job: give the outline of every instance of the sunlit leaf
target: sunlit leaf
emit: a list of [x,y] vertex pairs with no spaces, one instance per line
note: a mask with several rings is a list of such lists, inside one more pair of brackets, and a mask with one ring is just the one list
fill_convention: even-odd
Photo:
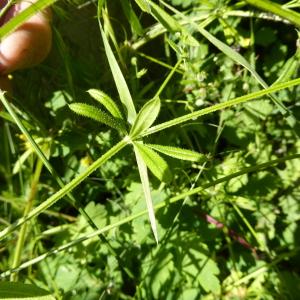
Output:
[[144,163],[143,157],[140,152],[139,148],[134,145],[134,149],[138,167],[141,180],[143,188],[143,190],[146,202],[148,213],[151,226],[156,242],[158,243],[158,235],[157,231],[156,220],[153,205],[151,196],[150,185],[148,177],[147,167],[145,161]]
[[149,3],[148,0],[135,0],[136,4],[139,6],[142,11],[149,13],[151,12],[151,8]]
[[76,113],[85,117],[87,117],[99,122],[116,129],[119,130],[124,130],[124,128],[120,122],[106,113],[95,107],[91,105],[83,103],[73,103],[69,105],[70,109]]
[[150,171],[161,181],[167,182],[171,180],[172,176],[172,175],[167,164],[163,158],[157,153],[150,148],[140,142],[134,142],[135,147],[138,148],[139,152]]
[[149,2],[151,6],[151,13],[157,20],[159,22],[169,31],[172,32],[180,32],[182,28],[180,24],[176,20],[176,19],[172,17],[167,13],[158,5],[151,1],[149,1]]
[[146,103],[141,109],[138,114],[134,123],[131,129],[130,134],[131,137],[134,137],[142,133],[150,127],[156,119],[159,113],[160,109],[160,99],[158,98],[154,98]]
[[121,101],[127,110],[127,119],[130,124],[132,124],[135,119],[136,115],[136,113],[132,98],[128,87],[124,77],[119,66],[111,48],[102,27],[101,23],[99,22],[100,29],[102,37],[104,44],[106,54],[110,67],[119,95]]
[[177,159],[184,160],[199,162],[203,162],[207,160],[207,156],[205,156],[205,155],[192,150],[184,149],[178,147],[168,146],[149,144],[145,144],[145,146],[147,146],[154,150],[159,152]]
[[106,94],[103,91],[95,89],[89,89],[88,91],[89,95],[104,106],[111,114],[111,115],[117,119],[121,119],[123,118],[121,113],[118,107],[112,99]]

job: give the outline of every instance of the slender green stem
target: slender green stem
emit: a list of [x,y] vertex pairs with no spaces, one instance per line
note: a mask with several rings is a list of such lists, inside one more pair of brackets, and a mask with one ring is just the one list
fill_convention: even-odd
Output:
[[118,143],[114,146],[98,159],[84,171],[67,184],[65,186],[34,209],[27,215],[21,218],[11,225],[6,228],[0,232],[0,240],[2,239],[21,225],[39,214],[51,206],[81,183],[87,177],[104,163],[111,158],[122,149],[130,142],[125,138]]
[[[35,197],[37,192],[37,188],[39,181],[43,165],[43,162],[39,159],[38,159],[35,170],[33,179],[31,185],[30,191],[26,202],[26,206],[24,210],[24,216],[26,216],[31,210],[33,206]],[[24,223],[21,227],[20,229],[13,260],[12,267],[12,268],[16,268],[20,264],[22,252],[26,236],[27,228],[27,223]],[[17,273],[13,273],[11,277],[11,281],[17,281],[18,277],[18,273],[16,272]]]
[[[40,148],[20,119],[15,112],[10,104],[7,100],[4,95],[1,91],[0,95],[0,99],[3,104],[8,112],[9,112],[10,116],[17,125],[22,133],[24,134],[31,145],[35,151],[40,160],[42,161],[47,169],[57,182],[60,187],[63,188],[65,184],[62,180],[58,175],[56,171],[52,166],[48,160],[46,156]],[[75,206],[78,210],[79,212],[85,219],[93,229],[97,230],[98,228],[91,218],[90,217],[82,207],[78,207],[76,199],[75,199],[71,193],[67,193],[67,195],[70,200],[71,204]]]
[[226,108],[249,101],[254,99],[265,95],[271,93],[300,84],[300,78],[282,83],[274,85],[266,89],[256,92],[252,93],[224,102],[203,109],[174,119],[160,124],[152,127],[142,134],[142,136],[147,136],[173,126],[192,120],[194,120],[201,116]]
[[41,11],[57,1],[58,0],[38,0],[23,11],[14,17],[0,28],[0,40],[12,32],[23,23],[36,13]]
[[[232,179],[237,177],[248,173],[260,171],[286,161],[296,159],[300,159],[300,153],[281,158],[257,165],[245,168],[239,171],[223,177],[211,182],[209,182],[197,188],[188,191],[177,196],[171,198],[167,201],[162,202],[154,206],[154,210],[158,210],[168,205],[179,201],[188,197],[199,193],[209,188],[221,183],[226,182]],[[102,234],[110,230],[127,223],[140,217],[147,214],[148,210],[147,209],[142,211],[122,219],[122,220],[106,226],[96,231],[86,235],[78,239],[57,248],[52,250],[22,264],[16,269],[12,269],[2,273],[0,275],[3,278],[10,275],[12,273],[28,267],[39,262],[52,255],[70,248],[78,244],[95,237],[100,234]]]
[[182,59],[179,59],[175,66],[173,67],[171,71],[168,75],[166,79],[165,79],[163,83],[158,90],[153,98],[159,97],[161,93],[164,89],[176,71],[180,65],[182,61]]
[[9,0],[1,10],[0,13],[0,18],[2,18],[4,16],[14,3],[16,1],[14,0]]
[[289,20],[292,24],[293,22],[296,26],[300,26],[300,14],[292,10],[285,8],[284,9],[281,5],[268,0],[245,0],[247,3],[258,8],[275,14],[283,18]]

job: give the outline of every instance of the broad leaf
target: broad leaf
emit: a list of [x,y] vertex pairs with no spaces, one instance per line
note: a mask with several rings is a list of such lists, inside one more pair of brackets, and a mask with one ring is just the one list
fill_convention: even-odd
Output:
[[149,179],[148,178],[147,167],[145,163],[139,150],[139,148],[134,145],[134,149],[138,167],[141,180],[143,188],[143,190],[146,202],[148,213],[151,226],[156,242],[158,243],[158,236],[156,222],[154,210],[151,195]]
[[116,129],[119,130],[123,131],[124,129],[120,121],[112,117],[106,113],[95,107],[91,105],[83,103],[73,103],[69,105],[69,106],[71,110],[80,115],[87,117],[104,124]]
[[25,284],[18,282],[0,282],[0,299],[3,300],[26,300],[24,299],[31,300],[55,300],[55,299],[51,294],[51,293],[33,285],[29,284]]
[[104,106],[111,114],[111,115],[117,119],[123,119],[122,115],[118,107],[112,99],[106,94],[103,91],[95,89],[92,89],[88,90],[89,95]]
[[154,98],[146,103],[141,109],[138,114],[134,123],[131,129],[130,134],[131,137],[135,137],[140,134],[142,133],[150,127],[156,119],[159,113],[160,109],[160,99],[158,98]]
[[184,149],[177,147],[159,145],[149,144],[144,145],[147,146],[159,152],[177,159],[184,160],[199,162],[203,162],[207,161],[207,156],[205,156],[205,155],[192,150]]
[[172,176],[172,175],[167,164],[163,158],[158,154],[150,148],[140,142],[134,142],[134,146],[139,150],[139,152],[150,171],[161,181],[167,182],[171,180]]

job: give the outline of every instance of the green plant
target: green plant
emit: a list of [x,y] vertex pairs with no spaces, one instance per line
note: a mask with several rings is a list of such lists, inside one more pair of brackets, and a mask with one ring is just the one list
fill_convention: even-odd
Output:
[[[31,182],[32,192],[36,190],[44,164],[53,177],[47,178],[47,185],[58,182],[60,189],[53,188],[50,193],[43,191],[43,201],[33,208],[32,193],[25,202],[24,216],[11,224],[5,224],[0,234],[0,239],[9,243],[13,232],[20,227],[17,250],[14,263],[2,262],[7,269],[0,276],[4,278],[30,268],[38,262],[41,267],[33,281],[43,287],[50,285],[57,298],[84,297],[92,299],[102,296],[128,299],[132,297],[144,299],[176,298],[189,299],[221,297],[225,299],[265,297],[272,300],[278,294],[290,300],[290,283],[299,281],[298,274],[284,268],[284,261],[293,262],[300,248],[295,236],[299,219],[298,193],[299,141],[297,137],[298,111],[292,100],[297,94],[300,80],[297,76],[299,50],[282,65],[281,61],[274,59],[275,70],[283,69],[273,84],[267,85],[267,70],[262,77],[255,66],[252,47],[246,46],[248,60],[234,49],[230,43],[246,43],[235,14],[240,18],[242,3],[236,6],[223,1],[203,5],[190,1],[191,11],[181,12],[163,1],[159,5],[152,1],[121,4],[135,40],[128,48],[119,47],[109,13],[114,10],[104,1],[98,1],[98,22],[106,56],[114,80],[109,80],[112,98],[98,88],[89,89],[88,93],[105,111],[88,102],[83,103],[64,93],[58,94],[47,103],[48,109],[55,118],[56,135],[46,138],[48,132],[41,126],[30,127],[31,117],[20,115],[1,92],[0,98],[9,114],[1,113],[2,118],[18,125],[30,145],[13,168],[27,186]],[[31,222],[40,214],[59,214],[48,209],[66,196],[82,215],[75,218],[75,223],[47,227]],[[136,58],[140,56],[168,69],[155,83],[142,81],[148,70],[140,68],[138,59],[131,59],[131,69],[126,67],[128,56]],[[139,53],[141,45],[149,43],[157,36],[164,34],[166,61],[161,61],[147,53]],[[142,36],[138,7],[158,21]],[[59,156],[67,161],[69,166],[63,166],[59,176],[48,159]],[[31,243],[24,243],[29,223],[36,236]],[[114,201],[97,202],[97,195],[102,193],[102,188]],[[81,116],[78,123],[72,124],[67,107]],[[134,163],[134,157],[140,180],[125,170]],[[0,196],[10,205],[16,205],[16,199],[8,193]],[[188,160],[187,164],[162,159],[161,154],[180,160]],[[96,178],[107,180],[100,187],[93,183],[92,172]],[[149,235],[147,213],[157,245],[153,247],[153,238]],[[42,240],[49,240],[56,244],[53,248],[44,246]],[[97,277],[101,277],[101,287],[91,288]],[[166,136],[163,132],[176,126],[176,131]],[[35,169],[35,176],[31,180],[29,166]],[[19,262],[25,249],[27,254],[23,263]],[[210,54],[207,40],[215,46]],[[219,64],[220,74],[215,71],[214,61]],[[81,184],[75,197],[70,193]],[[78,291],[78,296],[71,293],[72,287]],[[220,147],[220,139],[229,145]],[[148,169],[154,176],[150,183]],[[98,242],[104,233],[105,243]],[[10,187],[16,185],[7,177]],[[121,103],[116,99],[115,86]],[[71,127],[71,139],[66,138]],[[283,280],[284,276],[289,276],[288,283]],[[116,49],[116,57],[109,41]]]

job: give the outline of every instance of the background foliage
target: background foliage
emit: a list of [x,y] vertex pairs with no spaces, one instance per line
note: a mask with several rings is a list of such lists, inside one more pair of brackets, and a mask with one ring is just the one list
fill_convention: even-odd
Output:
[[[65,197],[28,223],[19,264],[15,262],[17,240],[21,234],[19,228],[1,242],[1,279],[30,283],[51,292],[57,299],[297,299],[300,292],[299,256],[300,184],[300,160],[287,158],[300,152],[300,143],[296,126],[292,127],[267,95],[251,101],[222,110],[159,132],[144,139],[146,143],[176,146],[204,153],[209,159],[203,162],[181,161],[166,157],[172,176],[169,182],[163,183],[149,173],[153,204],[163,207],[155,212],[160,241],[156,246],[147,215],[137,215],[147,208],[133,152],[127,147],[103,165],[75,189],[76,206]],[[256,77],[213,44],[200,33],[192,22],[200,24],[216,38],[244,57],[270,87],[277,80],[282,82],[299,77],[299,45],[297,27],[283,18],[257,10],[244,2],[221,0],[205,1],[171,0],[159,3],[164,10],[175,18],[185,30],[181,33],[163,30],[170,25],[167,18],[157,19],[147,13],[148,1],[107,1],[102,14],[108,38],[138,110],[159,90],[172,69],[175,73],[160,94],[161,108],[156,124],[262,89]],[[14,109],[35,141],[47,154],[51,164],[63,181],[67,183],[90,166],[94,161],[119,141],[118,133],[106,126],[74,114],[67,104],[82,102],[95,105],[94,100],[86,91],[92,88],[101,89],[120,104],[116,87],[107,61],[97,18],[97,2],[78,0],[54,4],[54,42],[52,51],[47,61],[38,67],[13,74],[14,93],[13,100]],[[29,204],[36,207],[60,188],[54,177],[42,166],[30,145],[6,112],[2,111],[0,133],[0,227],[4,229],[22,216]],[[300,120],[299,86],[276,92],[276,97]],[[98,228],[121,222],[104,233],[105,239],[96,236],[57,252],[50,251],[89,235],[94,230],[77,208],[82,207]],[[169,204],[169,198],[208,184],[200,193]],[[218,184],[209,184],[241,170],[246,172]],[[286,1],[285,6],[299,12],[300,1]],[[262,170],[256,166],[281,158],[279,163]],[[17,272],[12,272],[21,263],[26,264]],[[190,39],[191,35],[198,41],[197,45]],[[46,254],[35,262],[33,258]],[[38,187],[32,197],[33,187]]]

